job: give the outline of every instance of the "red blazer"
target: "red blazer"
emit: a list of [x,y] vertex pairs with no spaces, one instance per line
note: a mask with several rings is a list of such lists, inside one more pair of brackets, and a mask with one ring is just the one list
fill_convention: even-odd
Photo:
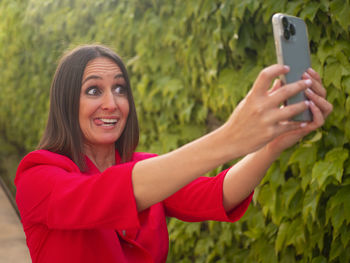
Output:
[[88,172],[82,173],[73,161],[65,156],[57,154],[44,150],[39,150],[28,154],[21,162],[18,168],[15,181],[17,189],[16,200],[20,212],[29,250],[34,263],[40,262],[47,263],[75,263],[79,262],[90,263],[101,262],[105,263],[142,262],[165,262],[167,257],[169,241],[166,223],[166,216],[176,217],[185,221],[194,221],[215,220],[232,222],[238,220],[245,212],[251,200],[252,194],[237,207],[227,215],[222,204],[222,186],[226,170],[214,178],[202,177],[194,181],[164,201],[154,205],[142,212],[137,212],[132,186],[131,175],[134,164],[139,161],[156,155],[145,153],[135,153],[131,162],[120,164],[120,156],[116,153],[116,165],[107,169],[101,173],[87,157]]

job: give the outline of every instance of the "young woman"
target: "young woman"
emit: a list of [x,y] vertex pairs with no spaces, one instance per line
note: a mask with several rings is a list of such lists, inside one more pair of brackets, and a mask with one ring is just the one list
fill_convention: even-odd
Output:
[[[280,65],[273,65],[262,70],[249,93],[222,127],[172,152],[159,156],[152,154],[134,152],[138,143],[139,130],[134,102],[126,69],[120,58],[107,47],[96,45],[88,45],[76,48],[62,58],[55,74],[51,88],[49,117],[45,132],[37,150],[28,154],[19,165],[15,181],[17,188],[17,200],[28,245],[33,262],[105,262],[165,262],[168,251],[168,235],[165,216],[175,217],[187,221],[217,220],[231,222],[238,220],[244,213],[251,200],[253,191],[271,164],[283,150],[296,143],[302,137],[321,126],[333,107],[325,99],[326,94],[318,74],[309,68],[303,80],[283,87],[278,80],[270,90],[271,82],[280,75],[288,72],[288,68]],[[243,159],[231,168],[212,178],[201,176],[223,163],[245,155]],[[310,100],[282,108],[280,104],[291,96],[305,89]],[[310,123],[299,123],[287,121],[294,115],[310,107],[315,119]]]

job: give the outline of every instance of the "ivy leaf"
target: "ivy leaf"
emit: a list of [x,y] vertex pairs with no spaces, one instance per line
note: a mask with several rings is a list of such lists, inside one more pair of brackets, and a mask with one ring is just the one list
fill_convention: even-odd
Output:
[[232,241],[233,237],[232,231],[229,230],[231,229],[228,229],[224,231],[223,232],[220,236],[220,242],[224,243],[225,245],[230,246],[232,245]]
[[290,245],[294,245],[296,249],[297,253],[299,255],[303,253],[305,245],[305,237],[304,226],[300,217],[296,217],[292,222],[289,229],[288,237],[286,241],[286,246]]
[[182,81],[178,79],[172,78],[165,76],[157,81],[157,86],[160,87],[161,87],[162,95],[165,99],[166,98],[169,96],[173,97],[177,95],[178,92],[184,88]]
[[320,59],[321,65],[324,65],[325,62],[328,57],[334,55],[334,46],[330,44],[329,40],[325,39],[323,39],[319,45],[318,51],[317,53],[317,57]]
[[343,213],[342,214],[343,209],[341,205],[337,206],[335,206],[335,207],[331,209],[333,213],[334,214],[330,215],[330,219],[334,228],[333,240],[339,233],[339,230],[345,220],[345,217]]
[[[341,215],[342,215],[343,219],[341,222],[339,217],[335,219],[335,223],[340,221],[341,224],[345,219],[347,223],[350,223],[350,185],[346,185],[346,186],[340,188],[335,195],[330,198],[327,204],[327,208],[326,221],[328,222],[329,219],[332,218],[334,213],[335,213],[335,209],[339,210]],[[339,224],[336,225],[339,226]]]
[[276,191],[279,186],[283,184],[284,184],[285,180],[284,179],[283,173],[280,171],[279,166],[277,163],[278,162],[276,162],[272,164],[262,181],[261,183],[262,185],[266,182],[269,182],[273,191]]
[[350,65],[349,58],[344,52],[346,47],[344,47],[344,43],[342,42],[338,43],[338,41],[335,46],[336,51],[337,50],[335,55],[337,59],[340,64],[340,69],[342,77],[350,75]]
[[331,244],[331,246],[329,260],[331,261],[337,258],[340,254],[343,249],[341,242],[340,243],[339,239],[334,240]]
[[325,229],[323,225],[319,226],[319,224],[315,224],[315,222],[312,226],[311,230],[308,231],[310,231],[310,235],[309,237],[312,244],[312,247],[318,247],[318,249],[323,250],[324,246],[324,241],[323,236],[327,233],[327,229]]
[[325,161],[319,161],[318,163],[317,161],[312,170],[312,176],[313,180],[317,180],[319,188],[321,189],[325,189],[326,185],[324,185],[327,179],[331,176],[337,174],[338,171],[337,170],[333,163],[332,163]]
[[258,240],[257,241],[256,247],[256,252],[254,253],[258,254],[261,263],[277,263],[277,256],[272,245],[268,242],[262,238]]
[[333,149],[326,154],[325,159],[326,161],[334,163],[336,167],[337,167],[342,170],[344,161],[347,160],[347,159],[349,155],[349,151],[347,149],[340,147],[338,147]]
[[289,214],[285,208],[284,204],[283,193],[280,186],[276,192],[275,197],[275,201],[273,209],[271,212],[272,222],[277,225],[279,225],[283,218],[285,218],[287,214]]
[[290,222],[287,221],[280,224],[275,243],[275,250],[277,254],[279,252],[284,248],[286,240],[288,236],[288,234],[290,230]]
[[315,17],[320,6],[320,3],[316,2],[309,2],[308,4],[303,7],[302,11],[299,16],[305,20],[308,19],[311,21],[313,21]]
[[321,0],[319,1],[320,3],[320,8],[324,13],[325,11],[325,13],[329,11],[329,1],[327,0]]
[[288,164],[290,164],[297,163],[299,166],[302,173],[305,173],[309,166],[314,164],[316,160],[317,149],[315,145],[310,146],[302,146],[296,149],[289,160]]
[[310,171],[302,175],[301,182],[301,187],[304,192],[306,188],[311,184],[312,184],[312,175]]
[[327,178],[331,176],[337,180],[340,184],[343,174],[343,165],[344,161],[348,158],[348,150],[340,147],[339,147],[332,150],[327,153],[324,161],[320,161],[315,164],[312,171],[312,179],[317,180],[320,188],[323,189],[325,188],[324,184]]
[[265,185],[261,187],[259,187],[259,190],[257,198],[258,202],[261,204],[262,208],[262,210],[265,216],[271,211],[275,211],[274,210],[276,199],[276,192],[272,191],[271,192],[271,188],[269,185]]
[[347,31],[349,30],[350,22],[349,17],[350,9],[349,4],[344,4],[344,1],[342,0],[335,0],[330,3],[330,9],[336,19],[345,31]]
[[328,262],[326,258],[323,256],[318,256],[314,258],[313,258],[311,262],[312,263],[326,263]]
[[221,15],[226,19],[228,19],[231,14],[231,7],[230,9],[231,5],[227,2],[229,1],[225,0],[227,1],[221,5],[220,8]]
[[193,140],[200,137],[201,136],[205,133],[205,127],[204,127],[201,125],[191,124],[183,125],[183,126],[181,130],[181,138],[186,142]]
[[190,236],[194,235],[198,235],[200,232],[200,223],[194,223],[192,224],[187,224],[185,229],[185,233]]
[[305,146],[311,147],[312,144],[316,142],[321,140],[323,136],[323,133],[321,131],[317,131],[311,139],[305,140]]
[[324,71],[324,77],[323,77],[325,86],[329,86],[332,82],[333,83],[335,87],[339,89],[341,88],[341,84],[342,72],[343,71],[339,70],[339,63],[332,63],[326,65]]
[[197,243],[195,247],[194,254],[195,255],[204,255],[208,254],[209,251],[214,245],[213,239],[209,237],[202,239],[200,239]]
[[288,1],[287,4],[286,12],[289,14],[298,14],[303,7],[303,2],[299,1]]
[[347,114],[349,114],[350,112],[350,98],[349,96],[346,100],[345,105],[345,109]]
[[306,192],[305,195],[303,203],[303,208],[302,212],[304,223],[306,224],[308,219],[308,215],[311,215],[314,222],[316,219],[316,212],[319,200],[321,195],[320,192],[310,190]]
[[291,201],[300,188],[299,185],[299,181],[297,181],[297,179],[292,177],[283,185],[282,190],[283,195],[283,199],[285,202],[285,208],[289,208],[288,207]]
[[223,91],[227,91],[224,93],[228,92],[228,94],[223,94],[223,98],[227,100],[228,96],[229,96],[233,98],[234,103],[235,103],[239,102],[237,101],[242,98],[242,91],[239,84],[240,83],[239,76],[237,73],[237,70],[233,69],[226,68],[220,72],[218,80],[218,87]]
[[341,234],[340,236],[343,247],[347,247],[349,243],[350,239],[350,229],[349,225],[347,225],[343,224],[343,225],[340,232]]
[[244,234],[252,239],[256,240],[260,238],[263,238],[266,228],[265,224],[265,220],[262,214],[263,213],[256,213],[256,212],[250,214],[248,224],[248,230],[244,232]]
[[160,137],[159,139],[162,143],[162,152],[168,152],[177,148],[178,144],[178,139],[179,139],[177,134],[170,133],[166,132],[164,132]]

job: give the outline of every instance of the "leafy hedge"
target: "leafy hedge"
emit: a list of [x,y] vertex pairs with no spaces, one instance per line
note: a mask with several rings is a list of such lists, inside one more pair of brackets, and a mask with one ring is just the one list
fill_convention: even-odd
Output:
[[63,51],[79,44],[99,42],[113,47],[126,61],[129,69],[141,126],[140,150],[161,153],[171,150],[217,127],[226,119],[250,88],[258,72],[264,67],[276,62],[270,22],[273,13],[282,12],[302,17],[308,25],[313,67],[320,73],[328,92],[328,99],[334,106],[334,110],[323,127],[286,152],[273,164],[254,197],[254,201],[243,218],[235,224],[208,222],[187,224],[174,219],[168,221],[171,243],[168,262],[350,262],[350,166],[349,149],[350,127],[350,0],[297,0],[293,1],[219,0],[186,1],[158,0],[128,1],[98,0],[46,0],[1,0],[0,5],[1,20],[0,25],[0,142],[1,172],[11,182],[19,158],[34,148],[43,131],[47,116],[49,87],[59,57]]

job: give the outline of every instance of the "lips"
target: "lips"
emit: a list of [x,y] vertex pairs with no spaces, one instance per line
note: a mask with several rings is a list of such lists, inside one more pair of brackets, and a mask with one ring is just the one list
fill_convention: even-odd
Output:
[[95,117],[94,122],[97,126],[115,126],[117,124],[118,120],[117,118],[96,118]]

